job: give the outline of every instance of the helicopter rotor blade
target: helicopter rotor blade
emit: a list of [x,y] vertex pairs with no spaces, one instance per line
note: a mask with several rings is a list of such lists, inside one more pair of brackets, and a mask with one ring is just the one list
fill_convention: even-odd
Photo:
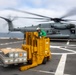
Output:
[[40,19],[45,20],[57,22],[66,21],[64,22],[70,21],[74,21],[76,20],[72,20],[62,19],[70,16],[72,16],[76,15],[76,8],[74,8],[64,15],[62,17],[58,18],[52,18],[50,17],[37,14],[25,11],[12,8],[7,8],[10,10],[11,10],[24,13],[30,14],[36,16],[41,17],[43,18],[38,18],[30,17],[26,17],[24,18],[31,19],[37,19],[42,20]]
[[45,18],[41,18],[29,17],[18,17],[16,18],[21,18],[32,19],[44,20],[45,20]]
[[35,21],[38,22],[51,22],[46,20],[44,21]]
[[76,15],[76,7],[72,9],[71,10],[61,17],[62,18],[64,18]]
[[[35,21],[38,22],[48,22],[52,20],[49,19],[41,18],[29,17],[20,17],[16,16],[16,18],[18,18],[29,19],[42,20],[40,21]],[[14,17],[13,15],[12,17]]]
[[15,20],[16,19],[18,18],[16,17],[14,17],[11,19],[12,16],[8,16],[8,18],[7,18],[0,16],[0,18],[4,19],[5,20],[10,22]]
[[42,22],[41,21],[43,22],[48,21],[46,22],[51,21],[55,21],[56,20],[68,22],[66,21],[76,21],[76,20],[66,19],[62,19],[58,18],[60,19],[56,18],[49,19],[45,18],[41,18],[29,17],[18,17],[18,16],[15,18],[22,18],[27,19],[31,19],[42,20],[38,22]]
[[76,20],[70,19],[62,19],[61,17],[61,21],[66,21],[64,22],[71,21],[76,21]]
[[12,8],[8,8],[9,10],[13,10],[19,12],[25,13],[33,15],[40,17],[47,18],[52,18],[50,17],[41,15],[29,12],[25,11]]
[[4,17],[1,17],[0,15],[0,19],[1,18],[7,21],[11,21],[11,20]]
[[76,20],[67,19],[64,21],[76,21]]

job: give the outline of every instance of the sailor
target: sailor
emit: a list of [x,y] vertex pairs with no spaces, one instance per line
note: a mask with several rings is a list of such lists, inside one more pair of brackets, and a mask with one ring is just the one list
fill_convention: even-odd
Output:
[[41,37],[46,37],[46,32],[40,28],[39,27],[37,29],[38,35],[41,39]]

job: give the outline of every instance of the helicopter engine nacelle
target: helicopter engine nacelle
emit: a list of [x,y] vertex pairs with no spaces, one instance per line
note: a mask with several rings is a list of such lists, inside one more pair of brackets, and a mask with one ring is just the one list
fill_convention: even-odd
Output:
[[75,28],[75,25],[74,24],[70,24],[65,27],[68,29]]
[[51,28],[58,29],[62,30],[67,29],[75,28],[75,25],[73,24],[65,24],[61,23],[57,23],[53,25],[51,25]]

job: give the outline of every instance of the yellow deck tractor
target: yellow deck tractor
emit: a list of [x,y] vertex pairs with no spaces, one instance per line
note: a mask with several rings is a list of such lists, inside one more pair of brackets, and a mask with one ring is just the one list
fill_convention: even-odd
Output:
[[[39,65],[43,63],[44,64],[49,60],[51,59],[50,42],[50,39],[46,37],[40,37],[42,38],[38,37],[38,32],[26,32],[25,35],[26,33],[26,38],[25,43],[27,44],[22,44],[22,48],[21,49],[20,48],[18,52],[18,49],[13,49],[15,50],[11,49],[7,50],[8,49],[1,49],[2,52],[0,52],[0,60],[1,58],[2,62],[4,61],[7,62],[3,64],[9,63],[7,64],[11,63],[9,62],[11,59],[12,61],[10,62],[14,62],[11,64],[16,63],[14,64],[20,63],[24,63],[25,62],[26,63],[27,61],[27,65],[23,66],[20,67],[20,70],[23,71],[31,68]],[[8,57],[4,56],[4,53],[7,55],[8,53],[10,57]],[[6,59],[10,59],[9,60],[9,61],[6,60]],[[4,57],[6,58],[4,59],[3,57]],[[15,60],[19,59],[18,60],[18,61]],[[13,53],[15,54],[12,54]]]
[[22,45],[22,49],[26,51],[27,53],[27,63],[30,65],[20,67],[20,69],[21,71],[26,70],[28,69],[36,66],[43,63],[45,64],[49,59],[50,61],[51,56],[50,47],[50,42],[49,38],[43,37],[39,38],[38,35],[38,33],[36,32],[26,32],[26,44],[24,44]]

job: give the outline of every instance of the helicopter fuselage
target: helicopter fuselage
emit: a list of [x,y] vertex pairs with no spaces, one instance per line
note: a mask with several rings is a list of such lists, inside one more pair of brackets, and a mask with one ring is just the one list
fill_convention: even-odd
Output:
[[[61,39],[59,38],[63,39],[61,38],[66,39],[76,39],[76,25],[72,24],[68,23],[70,24],[64,23],[46,23],[42,24],[39,24],[38,27],[45,29],[45,28],[49,30],[47,30],[46,29],[47,35],[47,36],[53,39]],[[33,25],[33,27],[34,27],[34,26]],[[51,29],[49,29],[49,28],[50,28]]]

